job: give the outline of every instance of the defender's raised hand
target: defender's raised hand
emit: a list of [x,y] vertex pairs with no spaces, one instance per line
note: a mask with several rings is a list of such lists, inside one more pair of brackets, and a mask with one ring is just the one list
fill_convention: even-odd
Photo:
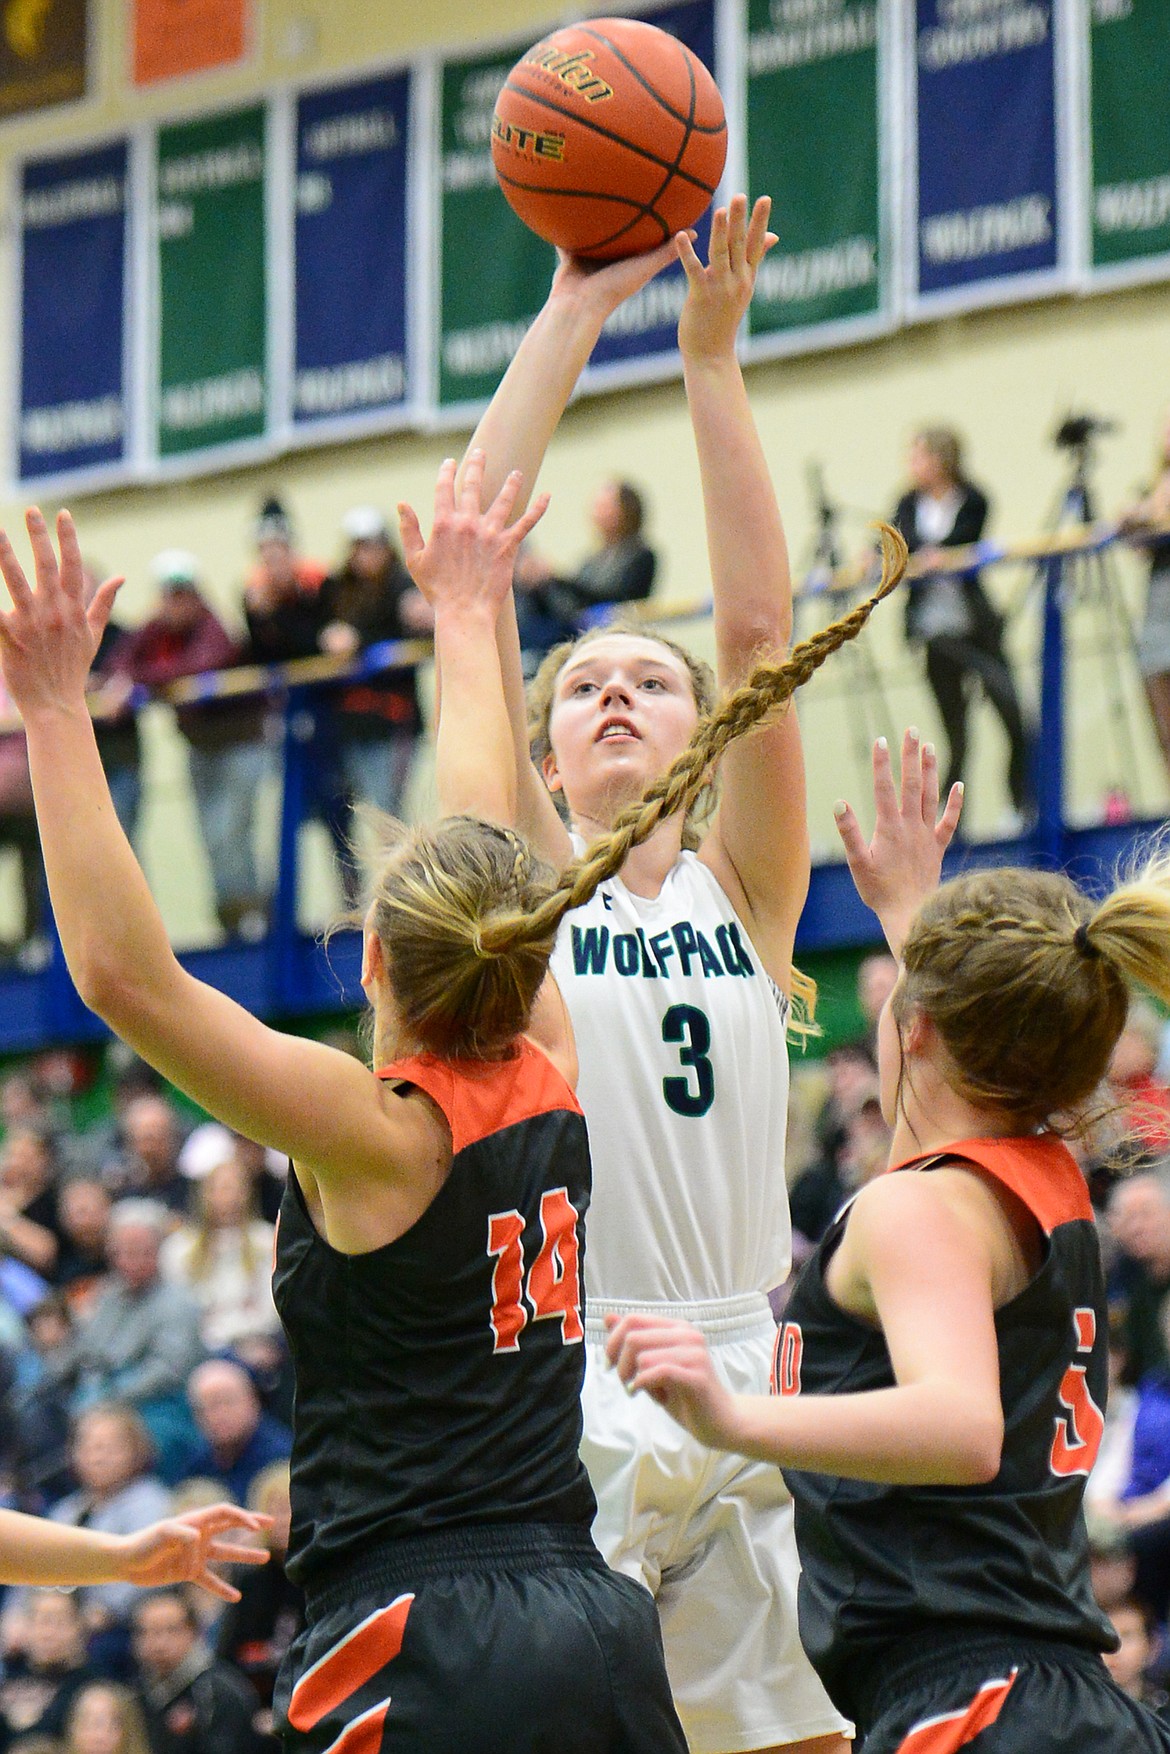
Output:
[[100,585],[87,609],[85,604],[84,571],[75,528],[70,513],[61,510],[56,521],[60,559],[41,511],[30,507],[25,520],[33,555],[35,585],[31,585],[6,533],[0,530],[0,566],[13,607],[0,615],[0,657],[9,691],[26,720],[40,708],[82,703],[86,679],[122,579],[115,576]]
[[456,491],[457,462],[448,458],[440,468],[435,492],[434,519],[430,537],[424,540],[416,513],[405,502],[398,505],[400,533],[405,561],[419,590],[438,610],[480,604],[490,609],[494,620],[510,588],[515,558],[521,544],[542,517],[550,500],[547,494],[540,495],[514,523],[509,523],[522,483],[521,471],[513,470],[486,511],[479,508],[485,465],[484,450],[474,448],[467,457],[461,481]]
[[899,956],[909,922],[922,901],[938,887],[943,856],[958,826],[963,802],[963,783],[954,784],[940,817],[938,761],[932,744],[922,745],[917,730],[909,728],[903,738],[900,789],[895,785],[889,748],[884,737],[877,741],[872,755],[876,817],[873,835],[867,844],[851,805],[841,800],[833,810],[853,880],[862,900],[877,914],[892,952]]
[[679,347],[685,358],[693,359],[723,355],[734,348],[739,325],[750,303],[760,263],[779,238],[768,230],[771,202],[766,195],[756,200],[749,221],[746,195],[734,195],[728,208],[717,208],[712,219],[707,265],[703,265],[688,234],[682,233],[674,240],[688,280],[688,293],[679,321]]

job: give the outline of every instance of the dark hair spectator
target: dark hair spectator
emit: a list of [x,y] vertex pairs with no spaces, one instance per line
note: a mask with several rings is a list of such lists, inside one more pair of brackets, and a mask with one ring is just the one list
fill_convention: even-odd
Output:
[[45,1127],[27,1123],[10,1131],[0,1149],[0,1247],[51,1282],[55,1277],[62,1237],[56,1184],[59,1167],[52,1133]]
[[627,481],[608,481],[599,488],[589,509],[596,547],[573,574],[561,574],[534,551],[524,550],[516,566],[517,614],[526,670],[534,671],[544,653],[579,630],[585,615],[603,605],[645,600],[652,592],[656,571],[656,555],[644,540],[645,505],[640,491]]
[[278,663],[316,654],[322,623],[319,592],[328,570],[322,563],[304,558],[296,552],[291,522],[280,500],[272,496],[264,502],[254,528],[257,561],[245,580],[243,603],[248,633],[247,661],[262,664]]
[[104,1681],[89,1685],[79,1693],[70,1716],[63,1754],[153,1754],[141,1705],[129,1688],[112,1682]]
[[136,1607],[133,1619],[133,1644],[138,1688],[144,1707],[153,1754],[252,1754],[259,1746],[254,1721],[260,1708],[256,1692],[239,1672],[213,1655],[202,1637],[198,1618],[186,1593],[179,1588],[151,1591]]
[[139,1195],[161,1202],[173,1214],[186,1214],[189,1197],[189,1184],[178,1166],[183,1139],[178,1113],[171,1102],[161,1094],[142,1094],[131,1097],[122,1110],[119,1126],[121,1150],[106,1166],[105,1180],[113,1193]]
[[87,1634],[78,1594],[52,1589],[30,1590],[24,1612],[22,1649],[6,1656],[0,1678],[0,1754],[18,1749],[24,1754],[31,1736],[62,1737],[76,1695],[97,1674],[87,1659]]

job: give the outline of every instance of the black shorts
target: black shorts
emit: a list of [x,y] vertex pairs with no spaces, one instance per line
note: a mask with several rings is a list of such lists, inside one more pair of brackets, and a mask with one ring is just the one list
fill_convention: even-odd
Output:
[[971,1635],[964,1638],[920,1639],[915,1656],[904,1662],[892,1661],[876,1686],[872,1710],[859,1725],[855,1754],[957,1754],[970,1746],[971,1754],[1170,1754],[1170,1727],[1115,1686],[1100,1657],[1084,1649],[1054,1641]]
[[585,1530],[526,1525],[460,1530],[386,1544],[321,1589],[307,1591],[307,1625],[286,1656],[274,1697],[276,1726],[291,1754],[545,1754],[686,1754],[686,1745],[670,1695],[654,1601],[645,1589],[608,1568]]

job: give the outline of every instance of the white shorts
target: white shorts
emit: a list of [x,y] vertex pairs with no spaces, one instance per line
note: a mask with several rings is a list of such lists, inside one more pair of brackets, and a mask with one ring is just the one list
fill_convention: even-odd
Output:
[[693,1322],[704,1330],[721,1379],[734,1391],[767,1394],[776,1329],[766,1298],[753,1296],[696,1305],[588,1304],[583,1453],[599,1506],[593,1535],[610,1566],[643,1583],[656,1598],[673,1696],[693,1754],[740,1754],[838,1731],[850,1735],[803,1652],[797,1629],[796,1593],[799,1570],[794,1537],[792,1501],[778,1468],[710,1450],[696,1441],[647,1395],[630,1396],[603,1356],[605,1314],[646,1310]]

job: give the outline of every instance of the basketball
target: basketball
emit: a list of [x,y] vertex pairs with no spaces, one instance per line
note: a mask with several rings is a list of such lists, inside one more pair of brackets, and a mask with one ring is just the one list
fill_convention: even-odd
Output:
[[694,223],[707,207],[719,183],[726,156],[727,134],[723,103],[711,73],[675,36],[640,20],[599,18],[553,31],[523,55],[511,71],[497,99],[492,125],[492,154],[496,174],[506,198],[525,224],[547,241],[571,253],[599,260],[644,253]]

